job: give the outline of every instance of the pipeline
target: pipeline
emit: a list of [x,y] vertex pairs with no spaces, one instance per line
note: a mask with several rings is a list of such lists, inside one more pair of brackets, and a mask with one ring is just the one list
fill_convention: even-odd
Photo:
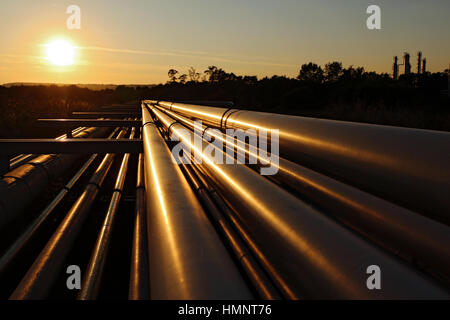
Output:
[[[26,164],[19,167],[4,175],[3,179],[0,180],[0,228],[3,228],[23,214],[26,207],[48,186],[49,182],[57,178],[69,168],[70,168],[79,157],[75,155],[61,154],[63,155],[42,155],[33,159]],[[107,130],[94,128],[89,128],[83,130],[76,134],[76,138],[85,138],[89,136],[96,136],[104,134]]]
[[[92,253],[82,285],[82,288],[78,295],[78,300],[95,300],[98,296],[100,286],[103,276],[104,268],[111,240],[113,228],[120,202],[127,173],[130,154],[124,154],[121,165],[118,173],[110,203],[99,235],[96,242],[94,250]],[[132,128],[129,139],[134,139],[135,133],[135,128]]]
[[210,107],[148,100],[147,103],[156,103],[165,108],[191,118],[202,120],[205,124],[223,129],[252,129],[269,131],[279,129],[279,143],[281,156],[290,160],[331,176],[405,207],[443,222],[450,225],[450,198],[447,194],[450,187],[450,171],[448,167],[450,160],[450,133],[445,132],[328,120],[232,109]]
[[144,159],[143,154],[139,155],[136,188],[135,223],[133,237],[130,278],[129,293],[129,300],[146,300],[150,298],[149,271],[147,236],[147,221],[145,205],[144,165]]
[[[287,160],[280,158],[277,166],[278,174],[268,177],[287,186],[311,200],[335,218],[394,253],[414,261],[418,261],[435,270],[450,283],[450,246],[442,245],[450,242],[450,228],[446,225],[435,221],[350,186]],[[200,129],[204,136],[208,135],[221,142],[228,148],[246,153],[247,158],[252,157],[258,160],[261,165],[267,164],[267,160],[247,145],[242,147],[227,136],[210,129],[204,125]],[[194,121],[169,110],[160,107],[154,106],[194,131]]]
[[[315,298],[351,299],[380,298],[385,299],[426,298],[449,298],[448,294],[429,279],[368,243],[268,180],[259,175],[247,167],[240,165],[220,165],[192,143],[192,134],[182,125],[150,105],[153,112],[167,130],[201,156],[204,168],[227,199],[233,206],[244,226],[249,230],[250,236],[263,250],[265,254],[277,268],[292,292],[298,297]],[[373,264],[379,265],[383,272],[383,278],[386,284],[381,292],[367,290],[365,268]],[[214,152],[223,152],[216,148]]]
[[281,299],[280,295],[264,272],[250,253],[243,242],[227,221],[209,193],[205,185],[191,166],[181,163],[184,172],[188,180],[190,181],[200,200],[209,213],[215,224],[225,238],[232,249],[239,263],[246,273],[251,282],[261,298],[265,300],[279,300]]
[[[4,275],[15,267],[20,259],[24,256],[26,250],[37,238],[41,229],[51,218],[54,214],[54,212],[59,205],[66,197],[71,190],[92,164],[97,157],[97,154],[93,154],[86,162],[61,190],[46,208],[31,222],[27,228],[18,238],[6,251],[0,258],[0,275]],[[107,138],[111,139],[116,134],[118,130],[114,130],[114,132]]]
[[211,224],[180,169],[172,160],[170,151],[164,142],[151,118],[149,111],[143,106],[143,135],[145,167],[145,181],[147,201],[148,235],[149,260],[156,262],[150,265],[150,291],[152,299],[180,299],[184,300],[199,299],[251,299],[252,296],[246,284]]
[[[69,211],[51,238],[43,249],[13,293],[10,297],[11,300],[27,300],[44,299],[48,294],[60,271],[65,258],[73,244],[94,202],[114,160],[115,154],[106,154],[81,195]],[[122,138],[126,132],[124,128],[119,134],[117,139]]]

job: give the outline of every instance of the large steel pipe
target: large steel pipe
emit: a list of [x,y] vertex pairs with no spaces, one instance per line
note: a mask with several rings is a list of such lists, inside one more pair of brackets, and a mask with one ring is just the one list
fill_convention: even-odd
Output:
[[[314,201],[319,206],[344,223],[373,240],[385,248],[410,259],[420,261],[422,265],[432,268],[449,281],[450,277],[450,246],[442,245],[450,242],[450,227],[418,214],[341,182],[287,160],[280,158],[278,164],[272,164],[278,168],[278,173],[270,177]],[[258,160],[258,167],[266,165],[269,161],[260,155],[257,150],[252,150],[247,144],[242,146],[233,139],[227,139],[227,135],[222,134],[205,126],[200,126],[200,132],[222,142],[226,147],[246,154],[247,158],[252,157]],[[169,110],[154,106],[172,117],[194,131],[194,121]]]
[[450,198],[447,193],[450,188],[450,133],[436,131],[376,125],[310,118],[241,110],[172,103],[168,102],[159,102],[160,106],[193,118],[201,119],[207,124],[222,128],[234,128],[264,130],[279,129],[280,154],[288,159],[348,182],[408,208],[434,217],[449,224],[450,220]]
[[147,199],[148,229],[148,240],[150,268],[151,299],[247,299],[253,298],[242,277],[227,252],[181,171],[179,167],[174,163],[171,153],[152,120],[149,111],[143,106],[143,136],[145,163],[145,179]]
[[[10,297],[11,300],[33,300],[46,298],[60,271],[63,263],[75,241],[88,214],[92,205],[94,202],[114,160],[114,154],[107,154],[91,178],[88,184],[81,195],[69,211],[55,232]],[[123,137],[126,131],[122,129],[117,138],[119,139]]]
[[[373,246],[305,203],[245,166],[236,164],[217,164],[211,154],[203,152],[205,144],[199,149],[193,142],[192,132],[155,108],[151,108],[165,128],[192,150],[201,156],[203,166],[210,174],[216,184],[236,210],[251,236],[277,268],[295,296],[310,298],[341,298],[360,299],[381,298],[385,299],[430,298],[449,298],[449,294],[424,276]],[[369,290],[366,283],[368,277],[366,270],[373,265],[377,265],[383,270],[384,290]]]

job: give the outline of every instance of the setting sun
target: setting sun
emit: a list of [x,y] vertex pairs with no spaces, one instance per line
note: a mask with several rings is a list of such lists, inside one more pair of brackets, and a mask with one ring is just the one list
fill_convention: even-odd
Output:
[[47,49],[47,54],[46,58],[51,64],[59,66],[66,66],[74,64],[75,52],[75,48],[72,44],[65,40],[54,40],[46,45]]

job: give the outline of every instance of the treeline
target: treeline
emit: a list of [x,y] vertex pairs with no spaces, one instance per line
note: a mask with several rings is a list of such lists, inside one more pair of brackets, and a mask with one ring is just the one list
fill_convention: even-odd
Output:
[[46,128],[38,127],[36,123],[36,119],[43,118],[65,118],[70,117],[72,111],[85,111],[94,110],[101,106],[113,103],[127,99],[120,90],[106,90],[96,91],[85,88],[80,88],[76,86],[71,86],[61,87],[52,85],[50,86],[13,86],[9,88],[0,86],[0,138],[10,138],[33,137],[39,138],[52,137],[57,135],[62,131],[51,128]]
[[240,107],[263,109],[267,110],[280,109],[294,113],[307,109],[321,108],[334,104],[358,104],[369,107],[382,104],[394,107],[404,106],[409,108],[420,107],[431,102],[434,104],[440,100],[440,91],[447,88],[447,71],[440,73],[434,73],[402,75],[398,80],[394,80],[386,73],[367,72],[361,67],[352,67],[344,68],[340,62],[331,62],[322,67],[313,63],[303,64],[296,79],[283,76],[266,77],[259,79],[255,76],[240,76],[225,71],[214,66],[210,67],[201,74],[190,68],[187,74],[179,75],[178,71],[172,69],[168,71],[169,80],[166,84],[157,86],[151,89],[152,97],[159,99],[165,98],[170,99],[193,100],[204,99],[232,100]]
[[240,108],[253,109],[265,111],[352,121],[450,131],[450,99],[441,92],[448,87],[448,71],[433,73],[401,75],[397,81],[385,73],[368,72],[362,67],[343,67],[342,62],[331,62],[323,66],[311,62],[301,66],[297,77],[276,76],[259,79],[255,76],[242,76],[227,72],[212,65],[200,73],[191,67],[186,74],[173,69],[168,72],[169,81],[146,91],[144,96],[156,99],[179,100],[231,100]]
[[212,65],[201,73],[191,67],[185,74],[171,68],[168,73],[168,83],[152,86],[119,86],[115,89],[95,91],[74,86],[65,87],[49,86],[20,86],[8,88],[0,87],[0,137],[41,137],[56,135],[53,131],[35,127],[35,119],[50,117],[69,117],[72,111],[82,111],[95,110],[100,106],[144,99],[175,100],[226,100],[233,101],[237,107],[272,112],[354,121],[450,131],[450,99],[440,91],[447,89],[448,71],[434,73],[401,75],[399,79],[395,80],[385,73],[367,72],[361,67],[343,67],[341,62],[331,62],[322,67],[313,63],[302,65],[296,78],[281,76],[266,77],[259,79],[255,76],[241,75],[230,73]]

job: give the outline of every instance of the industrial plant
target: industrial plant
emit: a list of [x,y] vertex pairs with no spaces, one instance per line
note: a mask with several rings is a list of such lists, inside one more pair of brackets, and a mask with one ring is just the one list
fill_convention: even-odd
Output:
[[[397,80],[400,74],[399,73],[399,66],[403,66],[404,71],[403,72],[404,76],[412,73],[412,68],[410,60],[411,58],[409,53],[408,52],[404,52],[403,57],[403,63],[400,64],[399,61],[398,56],[394,56],[393,69],[393,79]],[[427,59],[422,57],[422,53],[420,50],[417,54],[417,70],[416,75],[425,74],[427,73],[426,65],[427,66]]]

